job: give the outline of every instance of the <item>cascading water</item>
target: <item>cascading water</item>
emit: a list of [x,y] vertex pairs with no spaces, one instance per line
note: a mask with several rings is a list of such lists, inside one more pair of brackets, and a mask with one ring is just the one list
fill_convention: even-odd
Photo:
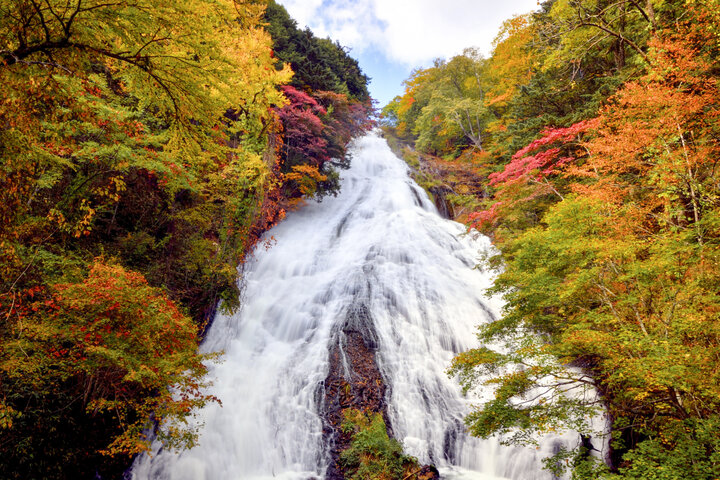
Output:
[[488,239],[464,236],[464,226],[441,218],[424,192],[408,176],[406,165],[392,153],[384,140],[374,133],[357,140],[351,150],[352,167],[345,172],[340,196],[309,204],[270,231],[275,243],[266,251],[260,247],[246,269],[244,306],[236,316],[218,315],[201,347],[203,351],[225,350],[223,363],[211,366],[212,393],[221,399],[223,406],[211,405],[198,414],[203,425],[198,447],[178,454],[156,449],[152,458],[145,455],[136,461],[131,475],[134,480],[223,480],[276,478],[295,479],[322,478],[329,463],[322,432],[323,382],[329,370],[329,344],[337,339],[339,323],[361,310],[363,320],[372,323],[378,365],[387,384],[388,413],[394,435],[422,463],[435,463],[445,478],[490,479],[551,479],[539,460],[561,445],[576,441],[577,435],[543,440],[539,449],[501,447],[497,441],[472,439],[465,434],[462,421],[472,402],[444,372],[456,353],[476,346],[475,327],[496,317],[501,304],[484,296],[492,277],[473,268],[480,250],[491,248]]

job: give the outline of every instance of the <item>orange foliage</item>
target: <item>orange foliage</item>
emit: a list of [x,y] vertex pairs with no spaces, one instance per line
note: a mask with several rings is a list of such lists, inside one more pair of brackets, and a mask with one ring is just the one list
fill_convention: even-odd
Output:
[[720,94],[716,79],[706,73],[711,66],[682,38],[670,37],[652,43],[655,61],[653,69],[643,79],[626,84],[601,114],[594,137],[583,145],[592,153],[585,164],[569,166],[565,174],[578,180],[572,187],[576,193],[618,206],[631,201],[636,210],[637,228],[647,229],[658,223],[669,222],[679,224],[698,221],[701,214],[701,186],[712,172],[720,151],[713,134],[720,126]]
[[298,186],[299,191],[305,196],[311,196],[316,192],[318,182],[326,181],[328,176],[321,174],[317,166],[311,165],[295,165],[289,173],[285,174],[284,179],[289,182],[295,182]]

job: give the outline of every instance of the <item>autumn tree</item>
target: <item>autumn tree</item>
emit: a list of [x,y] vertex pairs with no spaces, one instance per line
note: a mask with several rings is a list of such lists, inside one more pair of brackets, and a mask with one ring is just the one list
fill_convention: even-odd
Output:
[[649,63],[645,46],[650,34],[657,28],[656,8],[654,4],[661,4],[655,0],[647,0],[643,2],[628,0],[592,1],[563,1],[553,2],[550,12],[551,23],[546,23],[543,34],[557,37],[560,48],[550,61],[558,60],[560,56],[571,56],[579,62],[592,53],[592,49],[609,51],[615,70],[624,69],[632,53],[640,62]]
[[[470,432],[481,437],[500,434],[507,443],[533,443],[539,434],[571,428],[585,435],[577,452],[560,452],[546,464],[556,473],[569,466],[575,479],[713,479],[720,473],[718,429],[718,382],[717,211],[717,107],[718,1],[678,1],[545,1],[535,13],[507,21],[479,71],[483,97],[453,86],[453,73],[443,70],[449,62],[439,61],[431,68],[414,72],[406,82],[405,92],[384,109],[397,134],[424,151],[444,156],[443,163],[468,162],[487,175],[487,188],[473,205],[484,205],[469,216],[469,225],[493,236],[499,253],[484,260],[498,275],[491,293],[502,295],[507,303],[501,319],[479,328],[482,347],[457,355],[451,369],[468,391],[481,384],[494,389],[494,396],[466,418]],[[451,126],[449,90],[489,115],[481,130],[483,154],[467,154],[479,145],[459,143],[464,128]],[[587,437],[601,435],[588,419],[605,410],[613,421],[610,466],[592,460]]]
[[165,438],[169,444],[191,444],[192,432],[181,427],[194,408],[208,399],[198,390],[204,369],[196,352],[197,326],[210,316],[221,298],[227,308],[238,304],[237,265],[244,255],[253,222],[263,204],[275,158],[268,133],[276,128],[271,108],[286,101],[276,86],[290,79],[288,67],[275,68],[269,36],[259,25],[264,5],[253,1],[137,2],[37,1],[0,2],[0,78],[4,86],[0,106],[0,299],[2,367],[0,371],[0,408],[2,436],[3,478],[60,478],[91,477],[97,471],[113,475],[127,467],[128,455],[141,451],[152,411],[155,419],[174,418]]
[[[581,124],[586,136],[576,139],[574,148],[581,156],[557,157],[562,150],[551,149],[551,132],[519,152],[505,170],[492,178],[503,189],[527,176],[555,175],[565,182],[562,196],[539,212],[541,220],[501,237],[503,270],[492,291],[502,293],[508,304],[501,320],[480,329],[483,340],[505,340],[509,354],[480,349],[459,355],[453,367],[469,388],[484,377],[499,386],[494,400],[468,418],[472,431],[483,436],[496,432],[515,433],[517,441],[532,438],[532,433],[567,426],[583,428],[582,420],[599,398],[564,395],[568,385],[589,385],[601,393],[605,408],[614,420],[614,458],[617,475],[577,463],[577,478],[712,478],[720,472],[717,439],[709,434],[718,423],[718,301],[716,283],[717,192],[714,166],[719,147],[716,136],[718,90],[711,73],[713,36],[687,25],[682,37],[667,32],[650,43],[650,70],[638,80],[626,83],[592,122]],[[542,402],[527,401],[539,390],[558,392]],[[500,206],[493,212],[495,221],[506,221]],[[516,190],[502,190],[517,201]],[[524,365],[519,372],[509,366]],[[693,14],[705,14],[701,7]]]
[[98,261],[91,266],[88,277],[76,283],[57,284],[50,288],[38,287],[15,293],[4,309],[14,321],[3,329],[5,337],[0,362],[2,384],[3,438],[0,442],[4,457],[0,470],[4,478],[28,478],[40,474],[55,478],[94,475],[95,462],[122,462],[122,458],[149,449],[148,421],[151,417],[162,425],[161,436],[171,448],[191,447],[198,434],[188,418],[194,409],[214,399],[201,391],[205,367],[196,351],[197,326],[157,289],[150,287],[142,275],[130,272],[118,266]]
[[[151,18],[142,7],[132,3],[51,3],[15,2],[5,5],[4,52],[15,59],[0,68],[7,99],[0,112],[6,126],[2,131],[4,183],[3,193],[6,243],[19,242],[34,250],[67,239],[108,240],[128,258],[134,258],[154,284],[168,284],[182,301],[199,300],[192,312],[200,315],[222,295],[229,301],[235,293],[234,271],[249,219],[261,201],[269,170],[265,156],[267,126],[272,122],[269,106],[285,101],[274,85],[289,79],[290,71],[273,69],[267,33],[256,27],[263,7],[253,2],[222,2],[158,5]],[[210,298],[198,298],[197,292],[212,284]],[[241,113],[232,119],[223,116],[231,106]],[[32,252],[26,252],[26,262],[31,264]],[[31,227],[19,227],[32,217]],[[201,218],[204,224],[200,227],[191,224]],[[203,254],[216,261],[209,265]],[[149,209],[150,216],[136,214]],[[162,265],[147,259],[163,259]],[[186,233],[171,235],[172,230]]]
[[300,90],[306,89],[314,91],[330,91],[345,95],[362,103],[369,101],[370,97],[367,86],[369,79],[361,70],[357,61],[350,56],[348,49],[329,39],[317,38],[309,29],[301,30],[284,7],[273,0],[269,0],[264,19],[268,23],[267,28],[273,39],[273,47],[278,66],[287,62],[295,73],[290,84]]
[[582,142],[583,136],[597,124],[597,119],[579,122],[567,128],[545,129],[540,137],[515,153],[508,164],[502,170],[488,175],[489,184],[495,188],[495,194],[487,209],[470,214],[471,226],[480,231],[491,232],[500,241],[504,233],[527,229],[540,223],[542,215],[549,206],[564,199],[571,189],[565,174],[566,167],[582,160],[588,156],[588,151]]

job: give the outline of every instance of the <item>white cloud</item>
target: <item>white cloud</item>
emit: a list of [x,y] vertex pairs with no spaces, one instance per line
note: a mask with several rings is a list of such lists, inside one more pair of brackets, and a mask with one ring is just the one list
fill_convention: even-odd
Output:
[[427,64],[432,58],[453,56],[467,47],[476,46],[486,54],[490,52],[491,43],[503,21],[515,14],[529,12],[537,7],[537,0],[280,0],[301,27],[308,26],[320,37],[328,36],[353,49],[354,54],[370,49],[384,53],[388,60],[409,65]]

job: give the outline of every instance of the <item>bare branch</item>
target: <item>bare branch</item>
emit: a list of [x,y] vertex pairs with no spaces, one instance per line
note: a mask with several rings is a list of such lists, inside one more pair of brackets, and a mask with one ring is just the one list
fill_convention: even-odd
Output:
[[647,56],[638,45],[631,40],[625,37],[621,34],[614,31],[602,25],[592,22],[587,21],[583,21],[577,26],[589,26],[594,27],[600,29],[604,31],[610,35],[616,37],[621,41],[625,43],[635,50],[643,59],[648,65],[652,64]]

